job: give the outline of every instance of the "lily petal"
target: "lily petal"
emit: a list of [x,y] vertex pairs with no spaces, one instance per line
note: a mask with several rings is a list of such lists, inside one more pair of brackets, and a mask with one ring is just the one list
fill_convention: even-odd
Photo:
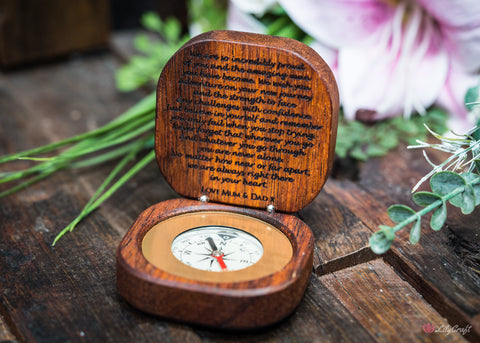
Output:
[[467,109],[465,107],[464,102],[464,98],[468,88],[473,87],[478,81],[478,75],[466,72],[460,65],[452,64],[449,69],[449,74],[436,103],[441,106],[454,115],[450,119],[448,125],[450,129],[459,134],[463,134],[469,130],[478,118],[469,118]]
[[[385,26],[363,41],[363,45],[353,45],[349,47],[345,47],[339,51],[338,82],[343,101],[344,111],[347,118],[353,119],[359,111],[370,111],[372,121],[398,115],[402,113],[407,117],[414,111],[424,113],[426,108],[433,104],[446,79],[448,68],[448,56],[434,29],[434,23],[422,21],[420,7],[413,14],[407,27],[403,28],[402,20],[392,20],[390,24]],[[403,9],[399,7],[397,18],[403,18]]]
[[338,71],[338,51],[327,46],[318,41],[313,41],[310,45],[310,47],[314,49],[322,58],[332,70],[336,78],[336,75]]
[[373,0],[363,0],[357,1],[339,0],[335,1],[329,0],[279,0],[279,2],[296,24],[306,32],[317,40],[329,46],[337,49],[347,45],[355,44],[377,31],[378,27],[383,26],[390,21],[394,14],[395,7],[385,1]]
[[437,20],[443,34],[447,48],[453,57],[469,72],[477,72],[480,67],[480,0],[465,0],[452,2],[451,0],[417,0],[428,13]]
[[242,10],[238,7],[232,2],[229,3],[227,18],[227,29],[232,30],[248,32],[259,33],[266,33],[266,27],[262,23],[249,13]]
[[243,12],[248,13],[254,14],[260,17],[264,15],[266,11],[267,11],[273,6],[277,3],[277,0],[229,0],[236,5],[235,6]]

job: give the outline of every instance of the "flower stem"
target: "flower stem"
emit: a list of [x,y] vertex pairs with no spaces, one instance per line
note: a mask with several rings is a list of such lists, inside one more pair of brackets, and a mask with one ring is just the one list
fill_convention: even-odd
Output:
[[156,102],[155,101],[155,94],[153,93],[146,97],[137,104],[109,123],[95,130],[43,146],[25,151],[4,156],[0,158],[0,164],[12,161],[22,157],[33,156],[57,150],[67,145],[74,143],[83,141],[90,138],[97,137],[105,133],[110,132],[123,125],[126,123],[130,122],[136,118],[140,118],[146,114],[154,111]]
[[442,199],[438,199],[414,214],[413,214],[404,220],[393,227],[392,229],[395,233],[407,225],[413,222],[419,218],[425,215],[429,212],[432,211],[457,195],[463,193],[468,186],[472,186],[480,183],[480,176],[466,184],[466,185],[457,188],[451,192],[443,196],[442,195]]
[[[110,183],[118,174],[128,162],[135,158],[136,154],[141,151],[147,141],[151,138],[147,137],[140,141],[131,149],[130,153],[121,160],[104,181],[82,210],[80,214],[66,227],[56,236],[52,244],[52,246],[66,233],[72,231],[80,221],[96,209],[117,190],[139,171],[148,164],[154,160],[155,156],[154,150],[152,150],[136,164],[116,182],[112,185],[109,189],[105,190]],[[103,192],[103,195],[99,195]]]

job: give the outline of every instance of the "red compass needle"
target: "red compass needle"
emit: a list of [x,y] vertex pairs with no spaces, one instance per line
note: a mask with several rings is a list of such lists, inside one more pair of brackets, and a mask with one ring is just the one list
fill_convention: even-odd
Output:
[[219,264],[222,270],[227,270],[227,267],[223,259],[224,254],[219,250],[211,237],[209,237],[206,239],[210,246],[212,250],[211,256],[215,258]]
[[221,254],[220,256],[216,256],[215,254],[212,254],[213,257],[215,257],[220,266],[222,270],[226,271],[227,269],[227,267],[223,259],[223,256],[225,255]]

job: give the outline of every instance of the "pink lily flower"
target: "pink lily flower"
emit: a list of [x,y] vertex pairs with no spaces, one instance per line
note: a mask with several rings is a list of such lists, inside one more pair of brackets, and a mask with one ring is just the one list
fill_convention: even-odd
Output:
[[466,90],[477,82],[480,69],[480,0],[356,0],[278,0],[293,21],[316,40],[313,46],[335,71],[345,116],[350,119],[377,120],[402,114],[408,118],[412,112],[424,113],[426,108],[436,103],[448,110],[456,120],[452,125],[457,129],[466,125],[467,112],[463,104]]

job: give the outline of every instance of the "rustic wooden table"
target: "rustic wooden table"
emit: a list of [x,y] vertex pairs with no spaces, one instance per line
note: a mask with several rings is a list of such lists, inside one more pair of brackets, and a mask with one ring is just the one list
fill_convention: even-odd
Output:
[[[331,178],[315,201],[297,215],[311,227],[316,239],[314,272],[304,297],[295,313],[279,324],[257,332],[239,333],[220,332],[164,320],[137,311],[118,296],[115,283],[115,255],[118,244],[140,212],[152,204],[176,197],[162,178],[156,165],[151,164],[53,248],[51,244],[56,234],[75,217],[111,169],[112,164],[81,170],[68,170],[0,201],[0,341],[57,342],[75,341],[142,342],[230,342],[270,342],[427,341],[480,341],[480,262],[479,211],[466,217],[451,209],[446,227],[435,233],[425,226],[419,245],[408,244],[408,232],[401,232],[391,251],[383,256],[375,256],[368,247],[368,239],[380,224],[389,223],[385,210],[395,202],[411,205],[410,187],[429,170],[419,151],[408,151],[402,147],[384,157],[361,164],[354,179],[341,177],[351,173],[342,169]],[[128,51],[132,36],[116,36],[111,52],[75,57],[56,63],[0,74],[0,155],[55,141],[95,128],[107,122],[140,99],[144,93],[123,94],[115,90],[113,75]],[[442,332],[427,333],[421,328],[428,322]]]

